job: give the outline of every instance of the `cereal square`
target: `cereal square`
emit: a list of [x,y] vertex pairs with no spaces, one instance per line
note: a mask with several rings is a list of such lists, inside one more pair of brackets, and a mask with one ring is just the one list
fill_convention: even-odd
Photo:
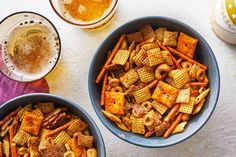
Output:
[[133,93],[134,95],[134,97],[137,103],[139,104],[150,99],[151,98],[151,94],[148,87],[144,87],[144,88],[138,90]]
[[181,88],[185,85],[190,81],[190,77],[186,69],[181,69],[183,70],[180,70],[173,75],[173,79],[175,83],[177,88]]
[[177,42],[178,32],[165,31],[164,34],[163,45],[170,46],[177,46]]
[[154,72],[146,69],[144,66],[143,68],[141,68],[137,70],[140,80],[145,83],[149,83],[153,81],[155,78]]
[[157,110],[162,116],[167,110],[169,108],[164,105],[154,100],[151,104],[154,109]]
[[138,66],[142,65],[143,60],[147,57],[147,52],[143,49],[141,49],[133,58],[134,63]]
[[152,25],[146,25],[140,28],[140,30],[142,33],[145,41],[146,40],[150,38],[155,38],[156,36],[152,27],[150,26]]
[[131,44],[134,40],[136,43],[140,43],[144,40],[143,37],[142,32],[138,31],[140,32],[136,32],[129,34],[127,34],[127,39],[129,44]]
[[154,48],[156,49],[152,49],[148,51],[147,50],[147,54],[150,66],[155,66],[160,64],[164,62],[163,61],[162,55],[160,49],[161,48]]
[[159,48],[158,44],[155,42],[151,43],[147,43],[143,45],[142,46],[143,49],[147,51],[155,48]]
[[133,133],[142,134],[146,133],[145,132],[144,119],[142,118],[132,118],[131,121],[131,129]]
[[120,78],[121,83],[127,88],[128,88],[139,79],[139,76],[137,72],[133,69],[130,70],[122,76]]
[[112,64],[115,64],[124,65],[128,60],[130,53],[128,50],[119,50],[115,56],[112,62]]
[[195,97],[191,97],[190,100],[190,102],[188,103],[184,103],[180,105],[179,112],[190,114],[193,112],[195,101]]
[[159,27],[161,28],[157,28],[155,31],[156,36],[157,40],[160,40],[158,41],[163,42],[164,34],[165,31],[167,31],[167,28],[163,27]]

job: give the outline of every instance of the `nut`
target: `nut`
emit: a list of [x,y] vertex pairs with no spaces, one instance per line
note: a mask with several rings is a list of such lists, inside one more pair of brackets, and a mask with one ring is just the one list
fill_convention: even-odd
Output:
[[95,148],[91,148],[87,150],[87,157],[97,157],[97,152]]
[[26,147],[21,147],[20,149],[19,147],[18,154],[23,156],[24,155],[28,153],[28,151]]

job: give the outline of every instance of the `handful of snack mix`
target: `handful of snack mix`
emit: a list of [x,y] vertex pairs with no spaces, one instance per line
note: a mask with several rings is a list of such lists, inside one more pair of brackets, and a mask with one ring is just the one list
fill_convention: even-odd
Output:
[[163,27],[158,28],[154,31],[151,25],[145,25],[136,32],[121,35],[113,50],[109,53],[104,65],[98,75],[96,80],[96,84],[102,83],[100,104],[105,108],[102,112],[107,118],[115,123],[122,130],[144,135],[146,137],[154,135],[167,138],[172,134],[183,132],[190,118],[201,110],[203,106],[210,89],[208,88],[207,67],[194,58],[198,40],[181,32],[171,31]]
[[0,121],[0,157],[6,156],[7,157],[65,157],[97,157],[97,152],[93,145],[94,138],[89,131],[88,125],[78,117],[68,112],[68,109],[64,107],[55,107],[52,102],[46,102],[42,103],[39,103],[32,105],[31,104],[24,106],[18,108]]

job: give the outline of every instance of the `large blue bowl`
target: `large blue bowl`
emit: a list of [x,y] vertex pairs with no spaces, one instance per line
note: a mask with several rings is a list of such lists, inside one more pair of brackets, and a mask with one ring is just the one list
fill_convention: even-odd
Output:
[[0,108],[0,119],[2,119],[17,108],[18,107],[22,105],[26,105],[30,103],[45,102],[53,102],[58,106],[63,106],[68,108],[70,113],[72,113],[75,115],[79,117],[89,125],[89,128],[90,132],[94,137],[94,145],[97,150],[98,156],[99,157],[105,157],[106,155],[105,147],[103,139],[101,134],[97,126],[93,120],[88,114],[87,112],[83,110],[80,106],[74,103],[57,96],[49,94],[36,93],[34,94],[29,94],[17,97],[3,104]]
[[[173,145],[181,142],[187,139],[193,135],[203,127],[208,120],[212,114],[214,110],[217,103],[220,89],[220,76],[217,62],[213,53],[211,49],[203,37],[196,31],[192,28],[185,24],[177,20],[170,18],[164,17],[154,16],[152,17],[146,17],[134,20],[127,23],[123,25],[111,33],[105,40],[98,49],[90,65],[88,83],[90,98],[93,106],[99,118],[106,127],[114,134],[120,138],[130,143],[141,146],[148,147],[164,147]],[[120,35],[124,33],[129,33],[137,31],[142,26],[146,24],[151,24],[153,28],[162,27],[167,27],[169,30],[183,32],[198,39],[199,41],[196,51],[196,57],[199,61],[208,66],[209,85],[211,89],[210,95],[209,95],[201,112],[197,116],[192,117],[186,130],[182,133],[170,136],[168,139],[157,137],[144,138],[143,136],[130,132],[126,132],[119,129],[115,124],[110,121],[101,113],[102,107],[100,106],[100,102],[101,84],[97,85],[95,84],[95,80],[100,70],[106,59],[109,50],[112,50]]]

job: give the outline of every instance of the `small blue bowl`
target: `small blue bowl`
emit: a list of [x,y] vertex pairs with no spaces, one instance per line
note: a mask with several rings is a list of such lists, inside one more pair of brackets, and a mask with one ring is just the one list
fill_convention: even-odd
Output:
[[53,102],[58,106],[63,106],[68,108],[70,113],[71,113],[79,117],[89,125],[89,128],[90,132],[94,137],[94,145],[97,150],[98,156],[99,157],[105,157],[106,155],[105,147],[103,139],[101,134],[96,124],[86,111],[85,111],[78,105],[74,103],[64,99],[58,96],[52,95],[50,94],[37,93],[33,94],[29,94],[17,97],[3,104],[0,108],[0,119],[2,119],[17,108],[17,107],[31,103],[44,102]]
[[[109,35],[101,45],[98,49],[90,65],[88,83],[90,98],[93,106],[99,118],[106,127],[114,134],[120,138],[130,143],[140,146],[152,148],[156,148],[170,146],[181,142],[189,138],[202,128],[208,120],[212,114],[216,106],[218,100],[220,88],[220,76],[217,62],[215,57],[211,49],[203,37],[199,33],[189,26],[177,20],[171,18],[156,16],[146,17],[134,20],[127,23],[118,28]],[[120,35],[124,33],[126,34],[138,31],[138,29],[147,24],[151,24],[153,28],[162,27],[167,27],[168,30],[183,32],[199,40],[199,42],[196,51],[196,56],[197,60],[208,66],[209,88],[210,86],[211,91],[209,95],[201,112],[197,116],[192,117],[185,131],[182,133],[170,136],[168,139],[157,137],[144,138],[143,136],[129,132],[125,132],[120,129],[113,123],[105,117],[103,115],[101,112],[102,108],[100,104],[101,82],[98,86],[95,83],[96,78],[107,57],[108,51],[113,49]]]

